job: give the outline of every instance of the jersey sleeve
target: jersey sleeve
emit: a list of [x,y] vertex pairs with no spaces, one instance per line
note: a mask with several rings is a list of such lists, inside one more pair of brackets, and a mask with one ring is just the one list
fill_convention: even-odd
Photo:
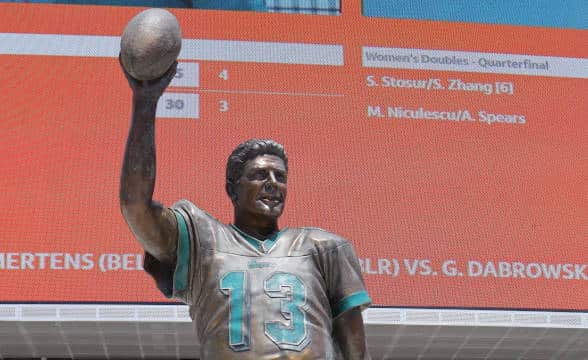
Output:
[[178,227],[178,235],[176,263],[173,272],[172,291],[168,292],[168,296],[182,301],[190,306],[198,296],[202,277],[201,270],[202,257],[206,253],[206,249],[210,246],[209,241],[215,237],[214,235],[223,225],[216,219],[187,200],[181,200],[172,206],[171,210],[173,211],[177,221]]
[[191,236],[188,228],[189,218],[178,208],[172,208],[177,221],[178,233],[176,260],[175,268],[173,273],[171,294],[165,295],[180,300],[190,305],[191,301],[189,292],[190,288],[189,284],[190,282],[189,274],[191,269],[191,260],[198,255],[197,249],[192,249],[192,244],[196,242],[195,236]]
[[347,240],[343,240],[338,245],[323,253],[324,271],[325,280],[333,319],[353,308],[359,307],[363,310],[371,304],[371,299],[366,289],[361,273],[360,265],[352,245]]

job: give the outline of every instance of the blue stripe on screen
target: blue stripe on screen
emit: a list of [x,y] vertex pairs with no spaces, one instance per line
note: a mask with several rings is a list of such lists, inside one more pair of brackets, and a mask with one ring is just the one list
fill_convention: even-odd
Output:
[[399,0],[394,1],[386,0],[363,0],[363,15],[374,17],[399,18],[431,20],[468,22],[519,25],[583,29],[588,29],[588,0],[569,0],[565,1],[543,0],[488,0],[484,1],[472,0],[423,0],[419,1]]

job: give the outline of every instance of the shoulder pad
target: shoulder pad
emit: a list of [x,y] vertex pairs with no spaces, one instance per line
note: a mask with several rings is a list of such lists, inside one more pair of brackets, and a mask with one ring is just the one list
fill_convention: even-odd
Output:
[[314,245],[317,250],[322,251],[327,251],[348,243],[346,239],[338,235],[324,230],[319,228],[313,227],[305,227],[301,229],[303,229],[307,238],[312,241]]

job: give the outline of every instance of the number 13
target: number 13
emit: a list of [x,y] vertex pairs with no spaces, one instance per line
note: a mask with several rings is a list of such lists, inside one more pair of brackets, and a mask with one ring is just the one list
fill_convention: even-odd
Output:
[[[308,334],[306,327],[306,315],[302,308],[306,303],[306,290],[302,281],[294,274],[282,272],[276,272],[264,279],[264,291],[267,296],[273,299],[280,299],[280,308],[283,319],[288,320],[286,324],[279,320],[264,322],[265,335],[281,349],[300,351],[309,343]],[[223,294],[229,297],[229,347],[235,351],[245,351],[250,349],[249,326],[249,316],[250,312],[248,275],[247,271],[232,271],[224,275],[220,280],[220,289]]]

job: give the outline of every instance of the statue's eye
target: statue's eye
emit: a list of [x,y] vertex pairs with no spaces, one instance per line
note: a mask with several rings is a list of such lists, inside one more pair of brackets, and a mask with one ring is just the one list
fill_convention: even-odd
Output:
[[251,177],[252,180],[262,180],[266,178],[267,176],[267,172],[264,170],[257,170],[255,171],[254,171]]
[[280,172],[276,172],[275,175],[276,181],[280,182],[281,183],[285,183],[286,181],[286,175],[284,173]]

